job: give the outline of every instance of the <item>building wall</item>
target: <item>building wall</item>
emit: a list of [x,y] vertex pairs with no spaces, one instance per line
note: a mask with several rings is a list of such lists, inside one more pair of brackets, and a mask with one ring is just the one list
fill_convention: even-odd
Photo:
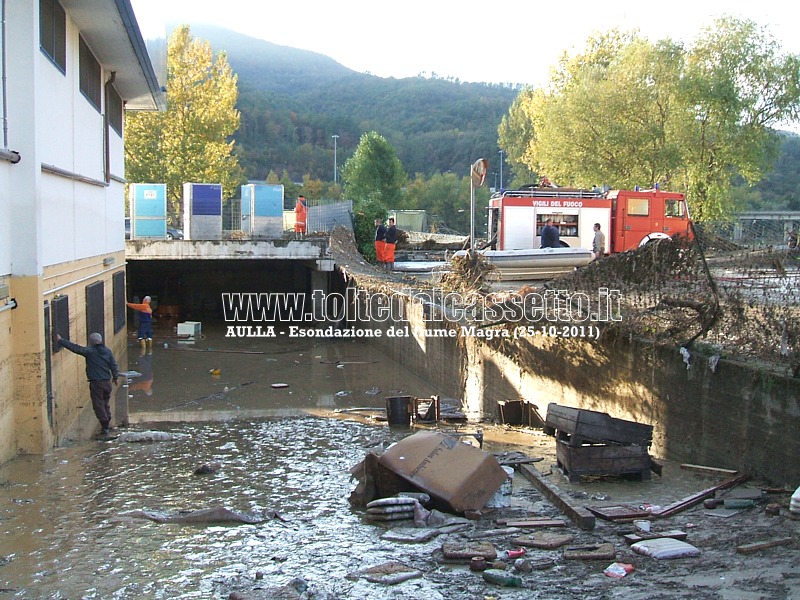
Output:
[[[550,402],[604,412],[616,417],[654,425],[652,455],[672,460],[743,471],[778,485],[795,488],[800,477],[800,437],[800,380],[766,371],[755,366],[720,360],[713,372],[708,357],[693,356],[689,370],[677,348],[654,345],[643,341],[606,337],[599,342],[545,337],[487,340],[474,335],[443,338],[424,337],[424,332],[448,328],[447,323],[432,323],[424,317],[430,312],[417,303],[399,301],[405,303],[409,336],[384,336],[373,341],[387,353],[438,387],[444,394],[463,399],[466,414],[473,419],[497,417],[497,401],[523,398],[535,403],[543,417]],[[363,326],[386,331],[397,324],[372,321]]]
[[[102,258],[94,257],[47,268],[42,279],[45,286],[43,295],[50,303],[57,297],[67,297],[69,304],[69,331],[71,341],[83,345],[87,345],[86,287],[99,281],[103,282],[106,345],[113,351],[122,371],[126,370],[127,360],[127,328],[123,327],[119,332],[114,332],[113,275],[124,270],[124,251],[105,258],[114,260],[111,265],[104,265]],[[97,422],[92,412],[85,372],[85,359],[63,348],[57,352],[51,354],[52,370],[53,416],[53,444],[58,445],[69,439],[84,437],[97,430]],[[115,412],[115,402],[111,401],[113,423],[118,422]]]
[[[11,207],[9,202],[0,202],[0,277],[9,275],[11,272],[11,233],[12,228],[11,213]],[[10,197],[10,172],[15,166],[8,162],[0,160],[0,199],[5,199]]]
[[[109,129],[110,170],[105,173],[105,99],[99,111],[79,92],[79,31],[68,11],[66,25],[66,73],[59,70],[39,48],[39,2],[6,2],[6,38],[5,46],[8,148],[19,152],[21,159],[16,165],[0,160],[0,283],[7,283],[18,306],[12,310],[0,310],[0,464],[20,453],[43,453],[67,439],[88,436],[99,427],[91,411],[83,359],[65,350],[51,354],[51,339],[46,336],[51,322],[45,322],[45,305],[61,294],[69,297],[70,338],[79,344],[86,345],[86,287],[98,281],[104,281],[106,329],[106,343],[114,352],[123,371],[127,365],[125,327],[114,333],[112,274],[124,269],[124,160],[122,136]],[[104,84],[111,74],[103,65],[102,56],[94,53],[101,65],[101,80]],[[105,27],[100,18],[91,27]]]

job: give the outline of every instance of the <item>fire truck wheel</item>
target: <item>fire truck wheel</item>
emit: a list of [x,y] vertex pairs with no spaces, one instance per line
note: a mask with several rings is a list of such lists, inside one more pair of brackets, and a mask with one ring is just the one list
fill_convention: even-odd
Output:
[[648,244],[653,243],[657,241],[667,239],[665,240],[670,240],[671,238],[665,234],[659,233],[652,233],[644,237],[640,242],[639,247],[642,247]]

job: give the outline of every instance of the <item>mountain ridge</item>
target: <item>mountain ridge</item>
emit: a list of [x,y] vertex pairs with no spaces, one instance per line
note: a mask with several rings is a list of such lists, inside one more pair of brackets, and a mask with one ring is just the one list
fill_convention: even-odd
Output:
[[265,179],[270,169],[280,175],[285,169],[295,181],[307,174],[325,180],[333,180],[333,135],[338,135],[338,168],[355,149],[362,134],[375,129],[393,145],[407,173],[467,172],[475,158],[498,156],[497,127],[517,93],[517,89],[497,84],[467,83],[435,78],[384,78],[351,70],[328,56],[255,38],[213,25],[198,23],[189,25],[193,37],[209,42],[215,52],[223,51],[238,78],[240,95],[238,107],[242,115],[241,127],[234,136],[240,161],[249,179]]

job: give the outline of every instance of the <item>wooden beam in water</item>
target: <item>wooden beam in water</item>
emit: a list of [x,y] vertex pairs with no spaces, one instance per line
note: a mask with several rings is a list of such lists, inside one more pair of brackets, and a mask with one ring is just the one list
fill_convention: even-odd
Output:
[[587,530],[592,530],[595,528],[596,520],[595,516],[586,508],[573,505],[571,501],[554,486],[541,475],[536,468],[526,465],[520,465],[519,470],[531,483],[571,520],[582,529]]

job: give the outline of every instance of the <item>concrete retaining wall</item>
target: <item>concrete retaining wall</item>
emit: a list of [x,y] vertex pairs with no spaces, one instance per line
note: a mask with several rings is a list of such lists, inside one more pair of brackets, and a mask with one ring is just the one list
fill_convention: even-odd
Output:
[[[463,399],[469,418],[497,418],[497,400],[525,398],[534,402],[544,416],[549,402],[606,412],[613,416],[654,425],[653,455],[677,461],[743,471],[776,485],[794,489],[800,481],[800,381],[770,373],[755,366],[720,360],[713,372],[707,357],[692,356],[688,370],[677,348],[607,336],[599,341],[561,338],[486,339],[477,335],[465,335],[459,325],[426,321],[424,307],[409,300],[396,300],[404,305],[407,323],[368,323],[365,327],[384,329],[384,336],[373,341],[383,350],[438,387],[444,394]],[[388,328],[403,332],[402,336],[386,336]],[[441,330],[455,329],[455,337],[442,336]]]

